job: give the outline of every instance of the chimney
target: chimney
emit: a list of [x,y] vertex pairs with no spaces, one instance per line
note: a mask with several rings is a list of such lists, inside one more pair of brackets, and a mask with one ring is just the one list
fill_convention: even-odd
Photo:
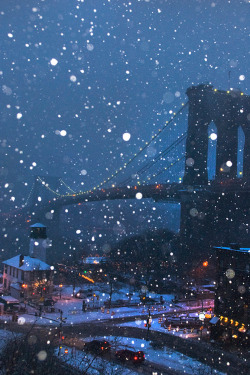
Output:
[[22,267],[24,263],[24,255],[21,254],[19,258],[19,267]]

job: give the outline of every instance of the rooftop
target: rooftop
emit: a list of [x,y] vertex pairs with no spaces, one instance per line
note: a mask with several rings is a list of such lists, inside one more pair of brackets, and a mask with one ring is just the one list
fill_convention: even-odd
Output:
[[231,247],[220,247],[216,246],[214,247],[215,249],[228,250],[236,252],[249,253],[250,253],[250,248],[240,248],[236,249]]
[[46,226],[40,223],[36,223],[32,225],[31,224],[30,228],[46,228]]
[[7,260],[3,261],[3,264],[8,265],[14,267],[23,271],[44,270],[49,270],[51,266],[44,262],[39,259],[30,257],[31,256],[24,256],[23,259],[23,263],[21,267],[20,264],[20,255],[18,255],[14,257]]
[[11,296],[0,296],[0,299],[3,300],[8,303],[19,303],[19,301],[13,297]]

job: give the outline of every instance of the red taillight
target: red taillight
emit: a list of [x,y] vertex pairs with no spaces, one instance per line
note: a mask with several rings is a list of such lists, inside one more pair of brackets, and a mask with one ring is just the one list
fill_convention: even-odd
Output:
[[136,356],[135,355],[134,360],[138,360],[138,357]]
[[104,350],[104,347],[101,347],[101,350]]

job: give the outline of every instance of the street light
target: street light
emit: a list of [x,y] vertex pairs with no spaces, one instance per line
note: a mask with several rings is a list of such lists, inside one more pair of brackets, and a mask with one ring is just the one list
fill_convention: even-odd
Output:
[[59,291],[60,294],[59,295],[61,300],[61,296],[63,284],[60,284],[59,287],[60,288]]

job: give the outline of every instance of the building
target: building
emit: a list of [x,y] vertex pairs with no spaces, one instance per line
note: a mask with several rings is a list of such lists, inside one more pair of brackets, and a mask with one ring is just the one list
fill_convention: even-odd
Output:
[[29,228],[31,228],[29,252],[29,256],[27,256],[20,254],[3,262],[4,266],[3,279],[3,286],[4,290],[10,292],[11,296],[20,300],[40,299],[51,295],[53,288],[53,267],[45,263],[46,257],[46,249],[48,245],[46,231],[46,227],[40,223],[36,223]]
[[250,248],[241,248],[236,244],[231,244],[231,247],[215,247],[217,262],[217,284],[215,292],[215,306],[214,308],[215,316],[211,321],[212,325],[211,330],[211,337],[215,339],[221,338],[230,342],[235,341],[246,342],[250,342]]
[[11,296],[0,296],[0,304],[3,305],[3,311],[7,312],[10,311],[17,310],[19,307],[19,300],[18,300]]

